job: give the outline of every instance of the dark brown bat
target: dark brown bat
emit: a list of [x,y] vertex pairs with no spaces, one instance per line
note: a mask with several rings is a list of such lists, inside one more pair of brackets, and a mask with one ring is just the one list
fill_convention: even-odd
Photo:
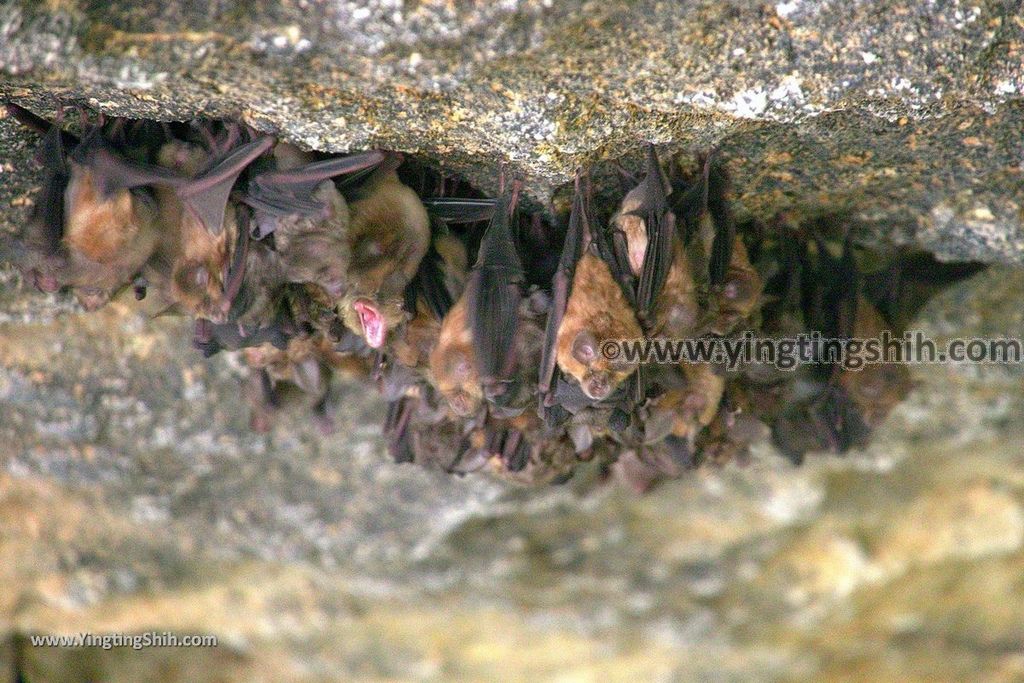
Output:
[[503,197],[498,202],[480,243],[477,261],[469,274],[464,295],[467,301],[467,320],[473,340],[475,361],[480,380],[489,396],[499,395],[507,390],[506,384],[511,381],[517,359],[515,352],[520,320],[519,310],[523,295],[524,273],[510,224],[514,203],[506,202]]
[[431,376],[434,384],[456,413],[463,416],[477,412],[484,396],[500,410],[521,411],[518,390],[527,385],[532,396],[535,377],[524,383],[517,373],[532,336],[526,333],[520,334],[523,270],[510,226],[512,204],[503,198],[490,208],[475,203],[462,217],[468,219],[491,214],[479,246],[477,261],[469,275],[464,293],[442,322],[438,343],[431,356]]
[[961,279],[972,276],[985,268],[985,263],[948,263],[939,261],[932,255],[926,252],[916,252],[903,249],[884,267],[863,277],[863,292],[865,297],[875,305],[881,315],[898,330],[904,330],[921,308],[938,292]]

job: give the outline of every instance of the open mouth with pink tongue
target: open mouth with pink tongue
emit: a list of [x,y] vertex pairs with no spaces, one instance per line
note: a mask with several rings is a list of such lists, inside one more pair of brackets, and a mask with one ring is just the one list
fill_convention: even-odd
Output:
[[363,336],[370,347],[375,349],[379,348],[383,345],[386,333],[386,325],[376,306],[365,300],[357,300],[352,304],[359,317],[363,332]]

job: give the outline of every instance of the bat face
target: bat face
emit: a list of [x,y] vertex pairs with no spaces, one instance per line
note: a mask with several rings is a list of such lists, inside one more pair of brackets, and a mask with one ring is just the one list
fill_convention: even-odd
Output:
[[430,355],[430,370],[434,386],[443,397],[456,415],[466,417],[476,414],[482,405],[483,396],[476,364],[475,354],[471,331],[468,322],[466,297],[462,296],[454,305],[442,322],[437,344]]
[[382,348],[390,331],[407,317],[402,308],[404,290],[414,276],[429,247],[430,241],[429,216],[415,192],[400,182],[394,172],[390,171],[370,183],[364,196],[351,204],[351,219],[348,231],[351,259],[347,275],[348,293],[341,306],[343,318],[350,329],[362,336],[372,348]]
[[721,284],[712,288],[712,297],[709,331],[723,336],[739,328],[759,309],[763,287],[762,279],[750,262],[742,239],[738,236],[734,239],[730,260]]
[[585,252],[576,266],[572,284],[572,290],[556,339],[556,360],[560,369],[575,379],[588,398],[601,401],[611,395],[620,384],[634,372],[636,366],[614,363],[601,353],[600,344],[607,340],[636,339],[642,336],[641,328],[620,287],[613,279],[608,264],[590,252]]
[[716,374],[709,364],[688,364],[681,367],[684,378],[683,385],[667,389],[664,393],[652,400],[645,426],[645,441],[651,443],[659,441],[670,435],[689,440],[690,444],[702,428],[712,423],[718,412],[725,386],[724,378]]
[[216,323],[222,323],[227,320],[230,301],[225,300],[225,282],[230,261],[230,240],[235,237],[234,210],[229,206],[225,215],[225,223],[231,227],[213,236],[194,217],[180,213],[179,233],[180,241],[175,247],[180,251],[175,259],[170,280],[170,295],[173,300],[197,316],[206,318]]
[[284,279],[289,282],[316,284],[323,288],[332,300],[341,300],[348,287],[347,275],[350,257],[347,230],[349,219],[348,206],[331,181],[324,181],[311,195],[324,206],[319,214],[309,217],[296,215],[279,219],[274,234],[275,250],[281,258]]

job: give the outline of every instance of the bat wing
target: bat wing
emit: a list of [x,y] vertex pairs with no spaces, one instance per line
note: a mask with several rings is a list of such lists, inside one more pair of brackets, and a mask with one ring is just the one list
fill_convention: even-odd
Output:
[[389,403],[384,428],[388,450],[395,463],[412,463],[415,459],[415,452],[410,427],[411,418],[415,408],[415,403],[420,399],[411,397],[403,397]]
[[785,315],[795,313],[800,314],[802,301],[803,282],[810,274],[804,272],[804,264],[807,259],[806,253],[807,247],[805,241],[795,234],[784,234],[779,242],[779,269],[765,286],[767,300],[763,310],[764,320],[771,321],[768,325],[780,323]]
[[445,283],[445,275],[443,269],[443,259],[432,242],[425,256],[421,262],[414,277],[406,289],[406,309],[415,314],[417,297],[422,297],[431,312],[438,320],[442,320],[454,303],[453,296]]
[[886,320],[896,325],[910,320],[935,292],[948,285],[979,272],[986,266],[980,263],[943,263],[927,252],[905,253],[898,254],[891,263],[880,271],[864,275],[862,279],[864,296],[875,305]]
[[9,114],[15,118],[19,123],[40,135],[44,136],[56,129],[61,144],[64,148],[72,149],[79,144],[79,138],[70,132],[63,131],[58,127],[26,109],[14,103],[9,103],[5,106]]
[[526,468],[529,461],[530,451],[530,444],[521,431],[516,429],[509,429],[505,434],[501,449],[501,458],[507,469],[511,472],[519,472]]
[[202,352],[207,359],[223,350],[238,350],[243,348],[259,346],[268,342],[278,349],[285,349],[291,336],[280,321],[259,328],[250,334],[244,336],[236,323],[231,322],[216,324],[206,319],[201,318],[196,320],[193,337],[193,346]]
[[542,351],[538,384],[539,390],[545,397],[553,392],[556,360],[556,337],[566,310],[577,263],[582,255],[584,237],[589,231],[586,201],[580,187],[579,176],[577,176],[574,198],[560,259],[552,281],[552,299],[545,327],[544,345]]
[[720,286],[725,283],[735,241],[736,229],[734,217],[727,197],[728,185],[728,177],[723,168],[715,163],[708,168],[707,189],[707,208],[715,228],[715,236],[712,244],[709,262],[709,281],[712,286]]
[[447,223],[471,223],[480,221],[491,220],[495,213],[496,201],[491,198],[450,198],[442,197],[424,199],[423,204],[429,213]]
[[291,169],[266,171],[257,175],[248,183],[244,201],[255,209],[277,217],[299,214],[308,216],[323,210],[323,204],[312,196],[317,186],[325,180],[341,175],[347,175],[372,170],[384,160],[385,155],[377,150],[365,153],[322,160]]
[[674,190],[668,198],[669,205],[673,213],[677,218],[677,228],[684,244],[688,245],[696,232],[699,224],[700,217],[703,213],[705,205],[705,192],[706,186],[703,181]]
[[89,138],[78,147],[72,155],[73,160],[86,166],[92,171],[94,180],[103,196],[109,197],[118,190],[154,185],[162,185],[174,187],[184,187],[189,180],[176,173],[160,167],[129,161],[109,144],[97,135]]
[[237,179],[249,164],[272,147],[274,143],[273,137],[265,136],[236,148],[194,179],[185,183],[179,184],[176,191],[181,200],[211,234],[217,235],[222,232],[224,216],[230,192]]
[[675,237],[675,218],[668,205],[665,188],[667,184],[654,148],[651,144],[648,148],[647,174],[643,182],[643,197],[641,205],[637,212],[645,222],[648,238],[643,265],[637,288],[636,302],[641,318],[649,315],[666,281],[674,256],[673,241]]
[[511,233],[509,204],[503,197],[496,205],[494,214],[485,231],[480,244],[478,259],[468,280],[466,289],[469,323],[474,343],[479,373],[483,382],[505,379],[511,373],[519,321],[518,311],[522,297],[521,284],[524,278],[523,267]]

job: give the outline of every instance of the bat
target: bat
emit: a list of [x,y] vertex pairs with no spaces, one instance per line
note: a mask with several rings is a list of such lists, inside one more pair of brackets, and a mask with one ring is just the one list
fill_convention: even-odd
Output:
[[655,310],[677,255],[685,259],[684,251],[674,249],[675,217],[667,203],[667,181],[661,168],[654,146],[649,144],[647,151],[646,175],[638,185],[627,193],[611,220],[616,249],[615,260],[621,270],[629,274],[619,280],[632,283],[632,291],[627,293],[635,304],[638,318],[646,332],[657,326]]
[[298,335],[289,339],[284,349],[266,343],[242,349],[243,357],[252,371],[246,393],[252,408],[252,426],[255,431],[265,432],[269,428],[272,415],[282,409],[292,405],[310,405],[320,430],[326,434],[334,430],[332,414],[337,398],[332,387],[332,378],[336,372],[354,379],[368,379],[368,364],[364,358],[335,351],[332,344],[321,335]]
[[284,281],[296,283],[312,283],[323,287],[333,299],[340,300],[347,288],[347,272],[349,265],[348,225],[350,218],[349,206],[331,179],[340,175],[349,175],[373,169],[385,159],[383,153],[375,151],[356,155],[313,161],[294,146],[279,142],[274,148],[271,168],[255,173],[248,183],[241,201],[251,207],[253,212],[251,235],[256,241],[274,234],[274,249],[281,257]]
[[899,331],[903,331],[918,312],[934,295],[953,283],[977,273],[985,268],[985,264],[972,262],[964,263],[947,263],[938,261],[934,256],[926,252],[917,252],[901,249],[887,265],[872,273],[863,275],[863,295],[877,308],[879,313]]
[[468,312],[468,299],[464,294],[454,304],[442,321],[436,345],[429,355],[429,369],[432,384],[446,401],[456,415],[464,418],[477,414],[483,403],[483,391],[476,362],[476,354]]
[[[490,219],[479,244],[477,260],[467,278],[464,292],[442,321],[437,344],[430,356],[430,375],[435,386],[457,415],[466,416],[478,412],[485,398],[499,409],[520,410],[521,406],[512,406],[517,386],[523,386],[515,377],[523,341],[520,334],[523,270],[510,226],[513,204],[503,196],[491,207],[473,204],[468,212],[460,212],[461,220],[472,220],[489,214]],[[534,381],[528,381],[531,394]]]
[[[871,432],[912,388],[907,367],[896,364],[869,364],[858,370],[848,370],[832,363],[813,366],[809,388],[789,402],[772,426],[773,441],[794,462],[801,462],[806,452],[812,450],[828,450],[839,453],[865,445]],[[871,338],[891,327],[861,293],[861,279],[854,256],[851,236],[848,231],[841,257],[835,260],[822,238],[816,237],[817,267],[811,274],[814,285],[804,297],[805,319],[826,338]],[[825,360],[819,353],[817,360]]]
[[468,277],[464,295],[467,308],[467,320],[473,342],[476,370],[487,394],[493,397],[506,392],[517,360],[515,351],[520,319],[519,311],[523,296],[524,272],[510,225],[511,216],[514,211],[514,192],[512,203],[500,198],[479,245],[477,260]]
[[92,126],[82,140],[16,105],[7,104],[8,111],[28,128],[44,134],[36,157],[45,168],[44,185],[27,224],[15,248],[15,257],[26,276],[41,290],[52,292],[69,286],[87,311],[98,308],[134,279],[156,247],[155,209],[151,197],[137,188],[159,182],[177,182],[171,175],[127,160],[103,136],[102,126]]
[[694,363],[664,368],[660,377],[664,386],[662,393],[648,400],[644,408],[646,416],[643,435],[645,444],[654,444],[671,436],[686,442],[691,452],[701,430],[710,424],[718,413],[726,382],[710,364]]
[[[601,352],[600,343],[607,340],[634,339],[643,336],[640,324],[625,291],[614,275],[608,260],[615,262],[611,248],[599,230],[594,230],[587,217],[585,206],[580,198],[580,189],[577,185],[574,209],[577,213],[578,227],[574,227],[570,216],[570,232],[580,229],[582,236],[581,255],[573,268],[571,281],[566,289],[566,270],[560,267],[558,278],[553,285],[552,314],[560,318],[554,340],[554,358],[560,371],[574,380],[588,399],[598,401],[609,398],[635,370],[634,365],[607,359]],[[570,251],[567,261],[576,248],[575,238],[566,241],[565,248]],[[565,311],[559,311],[559,304],[564,299]]]
[[581,190],[581,176],[577,173],[575,182],[573,201],[560,258],[551,283],[552,298],[545,326],[545,338],[540,363],[538,382],[538,388],[541,398],[541,410],[545,412],[553,403],[557,377],[555,372],[556,362],[556,341],[571,292],[577,262],[581,259],[588,220],[584,194]]
[[347,274],[347,291],[339,306],[345,325],[363,337],[371,348],[378,349],[384,346],[390,331],[408,318],[404,306],[404,290],[414,276],[429,247],[431,236],[429,216],[416,193],[400,181],[395,171],[402,158],[392,154],[375,170],[356,200],[351,203],[348,235],[351,258]]
[[226,154],[211,158],[211,151],[198,144],[182,140],[172,140],[162,145],[157,155],[157,164],[186,180],[169,187],[156,186],[156,195],[162,227],[159,259],[170,265],[168,298],[190,313],[220,323],[227,322],[236,295],[243,284],[248,260],[248,209],[228,201],[232,186],[248,164],[273,146],[274,139],[264,136],[238,147]]
[[502,479],[522,485],[560,484],[568,480],[579,461],[572,441],[563,433],[553,433],[547,430],[539,416],[532,412],[525,412],[511,419],[491,419],[485,425],[485,448],[490,472]]
[[441,220],[434,220],[434,238],[413,279],[407,287],[405,293],[405,307],[412,317],[395,333],[392,344],[393,355],[397,362],[406,367],[425,371],[429,365],[429,356],[439,339],[442,322],[464,290],[468,267],[466,249],[461,241],[449,233],[446,225]]

